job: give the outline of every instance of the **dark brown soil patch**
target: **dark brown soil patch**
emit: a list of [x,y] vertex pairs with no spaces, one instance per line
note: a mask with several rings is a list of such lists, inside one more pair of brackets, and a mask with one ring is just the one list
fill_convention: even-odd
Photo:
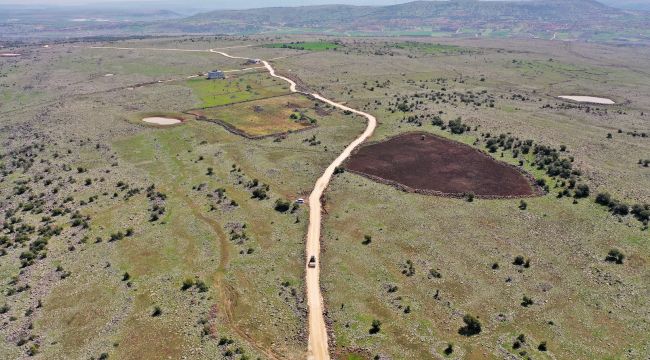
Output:
[[379,181],[395,185],[405,190],[440,195],[462,196],[462,194],[472,193],[479,197],[489,198],[494,197],[524,197],[538,194],[539,190],[532,185],[532,177],[516,167],[496,160],[479,150],[464,144],[427,133],[416,132],[403,134],[381,142],[365,146],[350,157],[345,166],[349,170]]

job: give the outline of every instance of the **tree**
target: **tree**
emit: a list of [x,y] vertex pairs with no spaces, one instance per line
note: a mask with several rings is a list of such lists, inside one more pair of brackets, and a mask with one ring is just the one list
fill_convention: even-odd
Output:
[[370,330],[369,328],[369,333],[371,334],[375,334],[380,332],[381,328],[381,321],[375,319],[372,322]]
[[519,255],[517,256],[516,256],[513,262],[513,264],[519,266],[523,266],[525,264],[525,260],[523,256]]
[[584,184],[578,184],[576,187],[574,197],[577,198],[584,198],[589,196],[590,190],[588,185]]
[[522,210],[526,210],[527,208],[527,203],[523,200],[521,200],[519,205],[519,209]]
[[444,351],[443,351],[446,356],[448,356],[452,354],[453,352],[453,343],[448,343],[448,344]]
[[608,206],[611,204],[612,200],[611,196],[610,194],[606,192],[602,192],[597,195],[595,201],[597,203],[604,206]]
[[186,278],[183,282],[182,287],[181,285],[181,290],[185,291],[193,286],[194,286],[194,280],[191,278]]
[[617,264],[623,264],[623,263],[625,256],[620,250],[616,249],[611,249],[605,259],[606,261],[610,262],[614,262]]
[[467,336],[471,336],[479,334],[481,331],[481,324],[479,320],[475,317],[467,313],[463,318],[463,322],[465,323],[465,326],[461,327],[458,332],[462,335]]
[[274,209],[277,211],[283,213],[289,210],[290,206],[290,202],[285,200],[279,199],[275,201]]

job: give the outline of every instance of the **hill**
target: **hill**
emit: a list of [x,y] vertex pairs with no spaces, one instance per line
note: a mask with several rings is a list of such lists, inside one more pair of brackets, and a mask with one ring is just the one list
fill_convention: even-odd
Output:
[[428,35],[440,33],[499,36],[541,36],[558,32],[566,32],[568,37],[590,38],[601,32],[627,32],[639,34],[647,31],[650,21],[647,13],[613,8],[592,0],[569,0],[497,1],[454,0],[450,1],[418,1],[388,6],[361,6],[339,5],[293,7],[279,7],[244,10],[225,10],[208,12],[196,15],[170,25],[180,32],[254,33],[279,31],[345,33],[352,34],[386,34],[390,35],[413,34]]

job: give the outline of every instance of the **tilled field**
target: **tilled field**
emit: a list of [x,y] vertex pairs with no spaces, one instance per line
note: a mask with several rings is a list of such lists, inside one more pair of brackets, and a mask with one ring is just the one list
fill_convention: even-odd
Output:
[[469,146],[430,134],[419,132],[413,132],[398,136],[382,142],[366,146],[353,155],[346,165],[349,170],[414,191],[445,195],[458,195],[471,193],[483,197],[513,197],[534,195],[535,191],[526,176],[513,166],[497,161],[489,156]]

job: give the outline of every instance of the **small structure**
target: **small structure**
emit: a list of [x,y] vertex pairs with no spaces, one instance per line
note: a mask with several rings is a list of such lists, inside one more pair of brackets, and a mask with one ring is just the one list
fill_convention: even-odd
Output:
[[303,198],[298,198],[295,202],[298,204],[304,204],[304,202],[305,202]]
[[218,70],[214,70],[209,72],[208,73],[207,78],[208,80],[221,79],[225,79],[225,73],[222,71]]

